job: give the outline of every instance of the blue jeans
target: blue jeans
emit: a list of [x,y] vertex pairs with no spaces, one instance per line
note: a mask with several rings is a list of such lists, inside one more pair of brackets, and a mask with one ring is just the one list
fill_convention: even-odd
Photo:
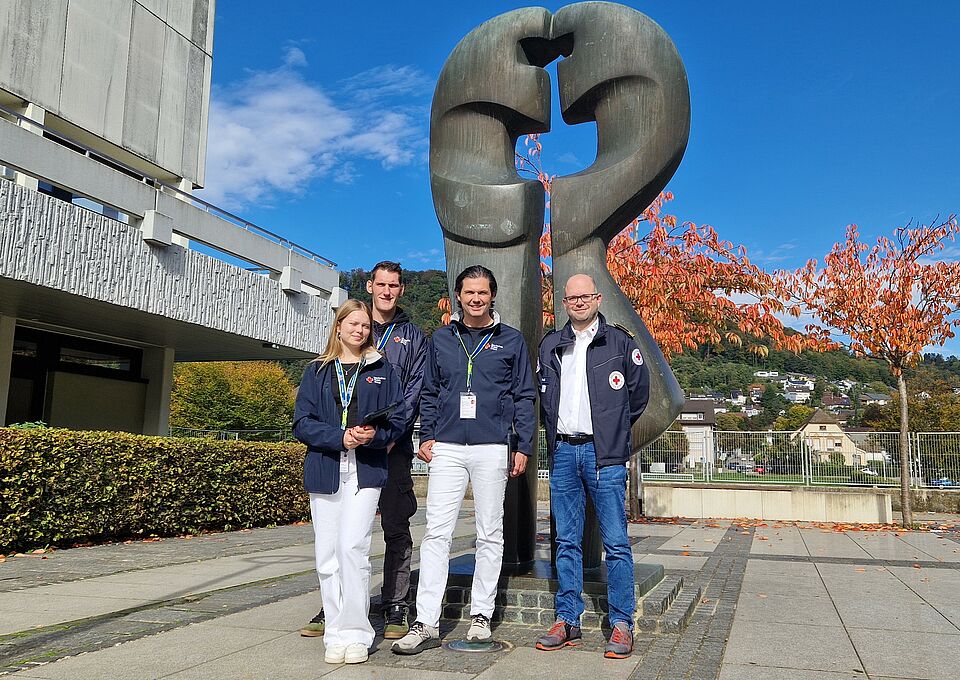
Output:
[[585,490],[589,492],[597,514],[606,561],[608,581],[608,616],[611,627],[624,621],[632,631],[636,606],[633,557],[627,533],[625,505],[626,465],[597,467],[594,443],[572,445],[558,441],[550,475],[551,507],[557,534],[556,564],[559,586],[556,596],[557,618],[577,627],[584,608],[582,597],[583,579],[582,541],[585,510]]

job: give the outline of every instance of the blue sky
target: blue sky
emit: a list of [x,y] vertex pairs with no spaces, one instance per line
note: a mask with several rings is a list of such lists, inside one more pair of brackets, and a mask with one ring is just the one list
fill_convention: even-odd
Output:
[[[960,53],[955,49],[960,6],[956,1],[807,3],[654,1],[630,4],[655,20],[670,34],[686,66],[693,104],[690,141],[680,169],[667,187],[677,195],[669,210],[684,220],[712,224],[724,238],[745,246],[752,259],[765,268],[798,267],[811,257],[822,257],[852,221],[871,239],[911,220],[923,222],[960,211],[960,123]],[[437,74],[458,40],[480,22],[526,3],[497,2],[339,3],[221,0],[217,2],[206,188],[200,195],[336,261],[340,268],[366,267],[387,256],[412,269],[443,266],[442,240],[430,197],[427,157],[429,107]],[[564,175],[591,164],[596,149],[593,125],[565,126],[554,102],[553,131],[543,138],[546,171]],[[960,257],[960,246],[954,245],[946,257]],[[960,343],[953,342],[946,352],[960,354]],[[568,3],[543,3],[551,11]]]

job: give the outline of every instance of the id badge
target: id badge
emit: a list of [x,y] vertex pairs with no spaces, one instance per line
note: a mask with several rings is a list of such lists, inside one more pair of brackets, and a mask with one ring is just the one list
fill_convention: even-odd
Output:
[[476,419],[477,409],[477,395],[471,392],[462,392],[460,395],[460,419]]

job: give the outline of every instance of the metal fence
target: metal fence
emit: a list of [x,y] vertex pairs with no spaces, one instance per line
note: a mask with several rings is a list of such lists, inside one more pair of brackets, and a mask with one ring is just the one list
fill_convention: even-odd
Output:
[[[818,486],[900,486],[900,461],[899,432],[847,432],[834,428],[829,431],[795,432],[761,432],[703,430],[668,431],[639,452],[643,479],[649,480]],[[908,433],[911,486],[960,490],[960,432]],[[222,440],[292,441],[290,429],[264,430],[203,430],[173,427],[171,435],[183,437],[199,437]],[[538,475],[540,479],[549,480],[549,467],[545,433],[539,430]],[[427,464],[415,458],[412,465],[413,475],[427,475]],[[419,428],[412,433],[415,448],[419,447]]]
[[[643,478],[662,479],[670,475],[690,476],[697,482],[803,485],[858,486],[900,486],[900,455],[899,432],[847,432],[834,428],[830,431],[784,432],[749,432],[709,431],[705,428],[701,431],[667,432],[640,452]],[[911,487],[960,488],[960,432],[908,433]]]

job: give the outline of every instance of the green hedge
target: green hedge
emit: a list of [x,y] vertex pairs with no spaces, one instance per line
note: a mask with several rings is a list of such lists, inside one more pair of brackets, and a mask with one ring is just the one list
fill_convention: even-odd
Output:
[[308,498],[302,486],[304,448],[300,445],[154,437],[108,432],[82,432],[59,429],[22,429],[0,428],[0,553],[50,545],[66,545],[82,541],[148,536],[166,536],[210,530],[226,530],[288,523],[309,517]]

